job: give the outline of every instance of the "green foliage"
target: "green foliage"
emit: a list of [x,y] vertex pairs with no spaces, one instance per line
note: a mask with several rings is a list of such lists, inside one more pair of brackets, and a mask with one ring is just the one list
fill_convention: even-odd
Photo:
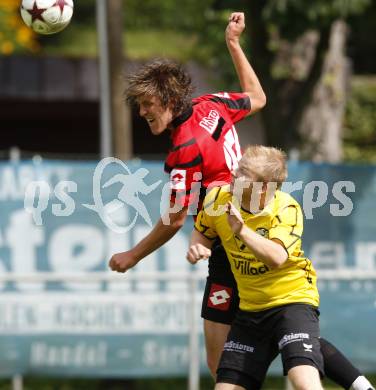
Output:
[[351,94],[347,106],[344,127],[344,155],[345,161],[352,162],[369,162],[376,163],[376,77],[358,77],[353,79],[351,87]]
[[69,26],[61,33],[46,36],[40,35],[38,36],[38,40],[41,46],[41,53],[49,55],[87,56],[95,56],[97,52],[96,21],[96,0],[80,0],[74,2],[74,14]]
[[[187,2],[177,2],[173,0],[166,0],[158,2],[154,0],[146,0],[142,2],[134,0],[127,0],[123,7],[124,23],[124,53],[129,59],[142,60],[157,56],[164,56],[174,58],[183,62],[194,59],[205,61],[207,54],[204,46],[198,43],[198,36],[197,32],[203,29],[213,0],[191,0]],[[39,37],[42,47],[42,53],[52,55],[87,56],[97,56],[96,15],[96,0],[81,0],[75,2],[74,16],[70,25],[63,33],[45,37]]]
[[[207,22],[206,28],[200,31],[201,35],[200,42],[207,46],[208,59],[220,81],[226,83],[231,89],[236,87],[237,79],[227,52],[224,45],[223,32],[225,25],[222,21],[224,15],[228,15],[233,8],[244,10],[246,17],[246,30],[244,37],[243,47],[261,81],[267,96],[268,104],[260,113],[261,118],[265,129],[266,143],[279,146],[285,148],[298,147],[305,141],[299,138],[299,129],[305,109],[311,102],[313,91],[320,79],[322,72],[323,60],[328,49],[331,25],[335,20],[364,12],[371,3],[371,0],[254,0],[250,1],[244,0],[231,1],[219,0],[210,18]],[[291,64],[291,54],[284,57],[279,56],[287,48],[294,47],[299,37],[305,32],[316,30],[319,37],[311,64],[304,75],[298,77]],[[236,3],[237,7],[229,8]]]
[[[224,41],[224,33],[229,13],[235,10],[243,10],[246,14],[247,29],[243,37],[243,46],[267,93],[269,105],[260,113],[265,126],[267,143],[284,147],[288,146],[286,139],[297,139],[296,129],[299,122],[299,112],[303,112],[305,106],[309,101],[315,81],[311,76],[311,87],[304,78],[297,80],[291,73],[291,68],[276,61],[280,48],[288,41],[293,42],[304,32],[311,29],[317,29],[324,36],[333,20],[344,16],[352,23],[358,22],[356,28],[358,40],[352,41],[352,46],[362,50],[364,64],[368,59],[368,68],[374,64],[374,58],[365,45],[361,46],[359,39],[365,36],[372,41],[372,23],[375,19],[375,1],[368,0],[194,0],[179,2],[175,0],[145,0],[141,3],[137,0],[126,0],[124,4],[124,53],[128,58],[145,60],[155,56],[171,57],[181,61],[198,60],[210,67],[213,81],[217,81],[219,89],[235,90],[239,88],[235,72]],[[62,33],[46,37],[38,37],[43,53],[56,55],[93,56],[97,55],[96,17],[96,0],[80,0],[75,2],[74,16],[70,26]],[[369,105],[357,103],[361,96],[355,91],[347,112],[345,137],[346,144],[345,156],[348,161],[374,161],[373,137],[370,123],[375,123],[371,111],[363,112]],[[12,52],[14,46],[7,41],[2,51]],[[0,0],[0,4],[10,4],[9,0]],[[363,26],[366,26],[366,33],[361,34]],[[324,46],[319,57],[326,51]],[[320,65],[316,67],[319,75]],[[363,17],[367,10],[367,18]],[[286,130],[281,133],[281,127]],[[361,141],[363,136],[366,142]]]
[[[259,52],[268,54],[277,52],[283,38],[293,42],[304,33],[312,29],[319,30],[329,27],[334,20],[360,14],[364,12],[371,3],[372,0],[252,0],[253,6],[246,0],[219,0],[210,12],[206,12],[206,21],[204,29],[200,30],[201,34],[201,43],[208,48],[214,58],[211,64],[221,63],[220,69],[224,72],[225,79],[230,80],[229,71],[235,77],[232,67],[231,62],[226,59],[228,55],[223,45],[223,36],[225,23],[230,12],[237,8],[246,11],[246,23],[251,31],[245,38],[247,52],[251,51],[251,40],[257,41],[256,46],[265,45]],[[263,29],[267,32],[266,42],[261,41],[265,38],[253,34],[261,33]],[[264,58],[257,62],[273,61],[275,58]],[[258,14],[253,14],[256,9]]]
[[162,1],[148,0],[138,1],[140,0],[127,0],[125,8],[125,24],[127,28],[135,30],[152,28],[153,29],[170,29],[188,32],[196,31],[204,26],[206,17],[206,13],[214,1],[212,0],[194,0],[186,1],[166,0]]
[[[173,58],[179,61],[185,62],[195,57],[195,48],[197,40],[197,36],[169,30],[158,30],[148,29],[146,30],[131,30],[124,32],[123,37],[124,53],[128,59],[135,60],[147,60],[153,57],[163,57]],[[56,39],[47,39],[43,41],[43,53],[45,54],[58,56],[62,54],[73,57],[95,57],[97,54],[97,35],[95,29],[85,26],[81,27],[76,25],[72,25],[67,28],[58,40],[58,45]],[[168,42],[162,46],[161,42]]]
[[73,23],[64,30],[64,33],[57,34],[46,37],[41,37],[42,54],[57,56],[62,55],[76,57],[93,57],[97,55],[97,35],[95,29],[90,26],[85,25],[81,26],[75,23]]
[[374,33],[376,22],[376,1],[373,1],[370,7],[367,7],[366,14],[357,14],[349,18],[350,33],[348,39],[348,55],[352,58],[353,62],[354,72],[358,74],[366,74],[375,73],[376,67],[376,56],[370,53],[376,53],[376,41],[374,37]]
[[[125,34],[125,47],[128,58],[139,60],[146,60],[152,57],[168,57],[182,62],[186,62],[194,58],[194,51],[197,41],[197,35],[192,34],[190,35],[171,30],[152,30],[132,30]],[[169,42],[165,45],[161,45],[161,42]]]
[[77,24],[84,25],[91,25],[89,24],[95,25],[96,11],[96,0],[79,0],[74,2],[74,18],[73,22]]
[[367,6],[371,4],[371,0],[317,0],[313,1],[307,0],[269,0],[266,5],[263,13],[266,21],[278,26],[280,35],[288,39],[295,39],[307,30],[321,28],[325,26],[329,26],[333,20],[340,18],[347,18],[349,15],[358,14],[364,11]]
[[[175,0],[165,0],[161,1],[151,0],[128,0],[124,2],[123,12],[126,29],[135,30],[145,30],[150,29],[154,30],[163,29],[161,30],[196,31],[205,21],[205,13],[215,0],[192,0],[179,2]],[[78,24],[90,24],[95,18],[96,0],[80,0],[75,2],[75,22]]]
[[19,0],[0,0],[0,55],[11,55],[15,53],[31,52],[35,52],[39,49],[36,39],[36,34],[29,28],[25,25],[21,18],[19,8],[20,3]]

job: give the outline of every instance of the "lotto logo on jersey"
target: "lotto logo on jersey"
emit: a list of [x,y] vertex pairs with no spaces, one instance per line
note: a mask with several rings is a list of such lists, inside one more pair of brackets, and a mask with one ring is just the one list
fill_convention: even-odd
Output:
[[186,170],[173,169],[170,174],[170,181],[171,189],[176,190],[185,190],[186,188]]
[[210,290],[208,302],[208,307],[224,311],[228,310],[230,305],[232,294],[232,288],[213,283]]

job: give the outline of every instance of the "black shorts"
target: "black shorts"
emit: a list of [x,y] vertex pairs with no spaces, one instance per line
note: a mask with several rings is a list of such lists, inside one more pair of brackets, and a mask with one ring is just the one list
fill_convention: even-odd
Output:
[[320,348],[318,310],[308,304],[290,304],[259,312],[247,312],[239,310],[233,323],[225,345],[219,365],[217,382],[222,381],[221,377],[231,377],[230,372],[235,371],[245,375],[262,384],[270,364],[280,351],[283,365],[284,375],[293,367],[301,365],[311,365],[317,368],[323,376],[323,360]]
[[209,275],[207,279],[202,304],[201,317],[208,320],[225,324],[232,324],[239,306],[239,300],[237,286],[235,279],[231,270],[231,267],[224,249],[220,242],[216,241],[212,248],[212,254],[209,260]]

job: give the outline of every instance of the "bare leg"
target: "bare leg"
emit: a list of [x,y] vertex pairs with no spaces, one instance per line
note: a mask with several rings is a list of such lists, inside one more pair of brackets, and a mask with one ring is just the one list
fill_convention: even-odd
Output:
[[219,383],[215,385],[215,390],[247,390],[244,387],[237,385],[225,383]]
[[288,376],[295,390],[324,390],[321,384],[319,372],[315,367],[307,365],[300,365],[302,366],[297,366],[290,369],[288,373]]
[[230,329],[230,325],[219,323],[204,319],[204,331],[206,348],[207,358],[207,364],[210,371],[214,379],[216,378],[216,373],[219,362],[223,349],[224,344],[227,338],[228,333]]

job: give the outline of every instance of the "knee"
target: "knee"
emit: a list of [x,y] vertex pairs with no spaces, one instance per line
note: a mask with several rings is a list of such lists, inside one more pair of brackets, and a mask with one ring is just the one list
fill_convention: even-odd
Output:
[[306,384],[304,383],[299,382],[295,380],[296,381],[291,381],[291,383],[293,387],[294,390],[309,390],[306,386]]
[[320,380],[318,381],[312,380],[307,380],[307,378],[298,378],[294,377],[296,378],[290,378],[292,386],[294,390],[323,390]]
[[322,386],[319,373],[315,367],[308,365],[304,365],[300,366],[296,366],[292,368],[288,371],[288,377],[294,389],[295,390],[323,390]]
[[323,390],[323,388],[321,385],[317,385],[304,383],[294,383],[293,386],[294,390]]

